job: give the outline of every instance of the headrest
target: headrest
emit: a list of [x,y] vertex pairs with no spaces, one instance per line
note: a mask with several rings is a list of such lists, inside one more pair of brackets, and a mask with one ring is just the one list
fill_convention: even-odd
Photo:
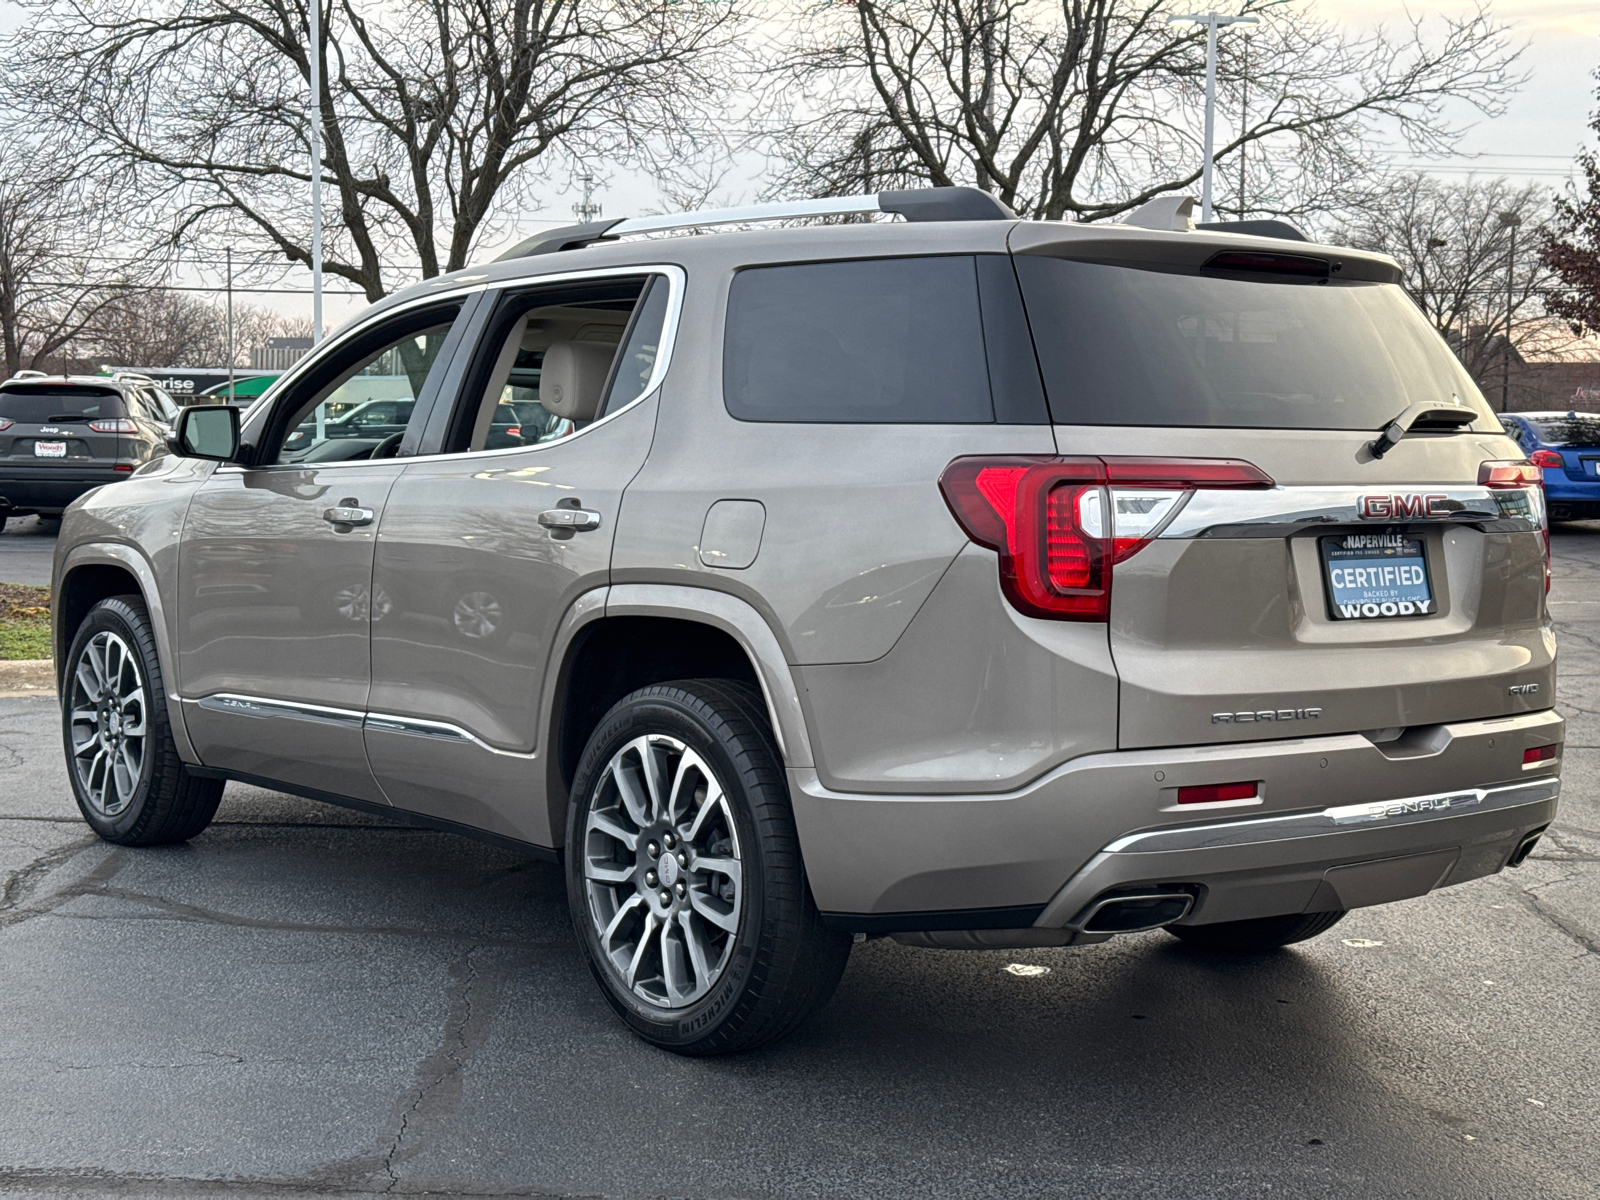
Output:
[[601,395],[616,349],[613,345],[576,341],[556,341],[545,352],[541,367],[540,404],[553,415],[574,421],[588,421],[594,419],[601,400]]

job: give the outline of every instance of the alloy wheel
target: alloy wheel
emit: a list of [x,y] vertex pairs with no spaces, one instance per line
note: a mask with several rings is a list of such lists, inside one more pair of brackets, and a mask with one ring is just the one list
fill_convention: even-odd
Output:
[[743,908],[743,861],[729,800],[714,771],[700,754],[678,739],[659,733],[633,739],[616,752],[601,775],[586,816],[583,838],[583,873],[589,913],[604,957],[629,990],[654,1006],[681,1009],[705,997],[732,958]]
[[136,655],[119,635],[102,629],[85,644],[74,667],[70,698],[70,730],[74,770],[84,796],[98,814],[111,819],[121,814],[134,799],[142,776],[147,743],[149,697]]

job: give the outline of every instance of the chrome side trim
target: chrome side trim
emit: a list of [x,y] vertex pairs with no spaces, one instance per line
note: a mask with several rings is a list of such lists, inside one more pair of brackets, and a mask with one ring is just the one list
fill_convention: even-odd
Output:
[[364,722],[364,728],[385,732],[437,739],[472,745],[494,755],[531,761],[537,757],[537,753],[506,750],[493,746],[462,727],[449,723],[381,713],[367,713]]
[[[1165,539],[1211,536],[1260,536],[1281,537],[1297,528],[1342,524],[1376,527],[1417,522],[1496,522],[1499,529],[1532,531],[1543,527],[1544,509],[1541,489],[1498,489],[1420,484],[1376,484],[1369,486],[1278,486],[1268,489],[1198,489],[1156,536]],[[1422,496],[1434,501],[1432,515],[1373,518],[1361,515],[1361,503],[1366,496]]]
[[204,697],[197,701],[198,707],[209,711],[254,718],[288,718],[358,728],[362,725],[365,714],[359,711],[229,693],[219,693]]
[[1320,811],[1160,829],[1127,835],[1107,845],[1101,853],[1152,853],[1196,850],[1261,843],[1324,835],[1356,827],[1406,825],[1447,818],[1467,811],[1484,812],[1554,799],[1560,794],[1560,779],[1551,778],[1498,787],[1467,789],[1431,795],[1326,808]]

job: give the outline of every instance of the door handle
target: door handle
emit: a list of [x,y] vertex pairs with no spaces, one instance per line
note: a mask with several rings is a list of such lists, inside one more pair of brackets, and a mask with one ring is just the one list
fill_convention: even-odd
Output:
[[375,517],[374,510],[360,507],[357,498],[347,498],[340,501],[338,505],[325,509],[321,515],[324,520],[336,526],[362,526],[371,524]]
[[539,524],[558,532],[590,531],[600,527],[602,518],[599,512],[583,509],[579,507],[560,507],[541,512],[537,517]]

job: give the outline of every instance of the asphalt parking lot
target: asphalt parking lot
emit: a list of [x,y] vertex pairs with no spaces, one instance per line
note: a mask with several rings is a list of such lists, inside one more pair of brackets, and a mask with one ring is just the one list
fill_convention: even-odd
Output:
[[50,584],[53,550],[60,523],[41,521],[36,515],[9,519],[0,533],[0,582],[45,586]]
[[75,816],[61,760],[53,699],[0,700],[0,1195],[324,1195],[411,1194],[752,1197],[1594,1197],[1600,1152],[1600,523],[1556,531],[1553,607],[1561,632],[1560,706],[1569,718],[1562,817],[1523,868],[1400,905],[1357,911],[1323,938],[1277,955],[1222,963],[1195,956],[1159,932],[1067,950],[979,953],[914,950],[883,940],[858,946],[835,1000],[792,1040],[737,1059],[690,1062],[654,1050],[626,1035],[590,981],[571,940],[559,869],[463,840],[231,784],[216,826],[185,847],[133,852],[97,842]]

